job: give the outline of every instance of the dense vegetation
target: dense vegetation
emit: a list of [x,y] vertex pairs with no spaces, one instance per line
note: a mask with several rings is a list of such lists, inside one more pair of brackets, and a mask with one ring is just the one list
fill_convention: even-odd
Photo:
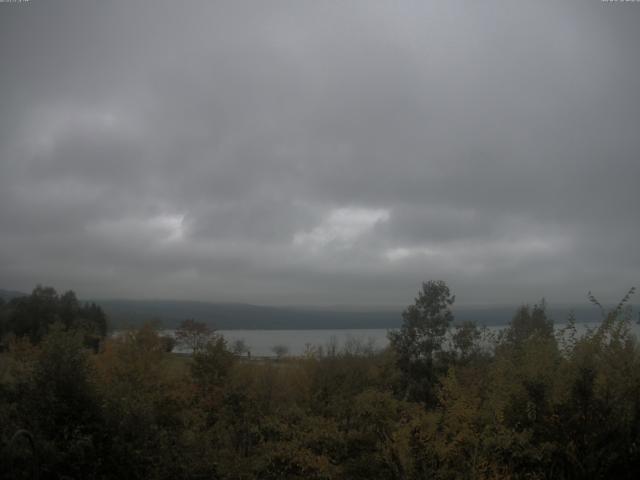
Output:
[[195,352],[191,358],[168,353],[167,343],[151,325],[103,341],[98,354],[87,348],[87,337],[105,334],[99,307],[77,305],[66,315],[70,296],[39,288],[31,296],[0,306],[0,321],[6,351],[0,353],[0,468],[4,475],[22,479],[39,472],[42,478],[102,479],[112,478],[179,479],[276,479],[635,478],[640,470],[640,348],[631,331],[631,311],[625,307],[628,296],[612,311],[604,312],[600,327],[579,335],[572,317],[562,332],[555,331],[544,304],[519,308],[507,330],[495,337],[469,323],[454,324],[453,296],[444,282],[427,282],[403,315],[402,329],[390,333],[390,347],[380,353],[355,341],[341,348],[312,347],[304,358],[282,358],[272,361],[248,361],[239,345],[233,352],[224,339],[193,322],[184,324],[183,341],[193,341]]

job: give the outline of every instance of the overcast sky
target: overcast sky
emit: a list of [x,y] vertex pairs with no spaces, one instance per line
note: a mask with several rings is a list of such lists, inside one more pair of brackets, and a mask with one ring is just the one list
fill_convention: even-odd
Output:
[[23,4],[0,3],[0,288],[30,290],[37,282],[75,291],[82,297],[170,298],[279,304],[404,305],[412,301],[422,280],[446,279],[462,304],[534,302],[544,295],[552,302],[583,303],[589,289],[604,301],[615,301],[640,278],[640,3],[603,3],[598,0],[556,1],[362,1],[322,0],[198,2],[32,0]]

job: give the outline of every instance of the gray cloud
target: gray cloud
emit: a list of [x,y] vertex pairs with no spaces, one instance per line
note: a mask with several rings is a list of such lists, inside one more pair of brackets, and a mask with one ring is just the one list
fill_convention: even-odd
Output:
[[28,289],[38,281],[76,290],[84,297],[161,297],[285,304],[406,304],[423,279],[446,278],[462,303],[533,301],[543,295],[555,302],[580,302],[589,288],[613,301],[638,279],[640,273],[638,187],[640,175],[639,6],[596,2],[364,2],[38,2],[0,5],[0,200],[0,286]]

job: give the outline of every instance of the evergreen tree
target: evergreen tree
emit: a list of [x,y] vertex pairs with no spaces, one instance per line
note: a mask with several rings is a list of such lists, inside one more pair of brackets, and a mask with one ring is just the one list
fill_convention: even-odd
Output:
[[398,367],[403,375],[405,395],[410,399],[421,401],[429,404],[435,401],[435,395],[434,386],[436,382],[437,373],[442,371],[444,359],[441,353],[447,332],[454,318],[451,309],[455,299],[445,281],[430,281],[422,284],[422,288],[415,300],[414,304],[408,307],[402,314],[403,323],[399,331],[390,331],[388,335],[391,347],[395,354]]

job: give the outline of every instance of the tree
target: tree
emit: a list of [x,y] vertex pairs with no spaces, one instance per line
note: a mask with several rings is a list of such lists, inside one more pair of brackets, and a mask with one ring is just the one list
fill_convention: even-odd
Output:
[[191,366],[191,372],[197,384],[206,389],[216,386],[222,386],[223,380],[227,377],[235,358],[234,353],[228,350],[226,340],[220,335],[214,335],[203,347],[195,352]]
[[91,335],[101,337],[106,337],[108,328],[107,318],[104,312],[100,306],[94,303],[86,303],[78,309],[78,317],[75,321],[76,327],[84,331],[87,335]]
[[249,347],[244,340],[245,339],[238,339],[234,341],[232,346],[232,350],[235,355],[240,356],[244,355],[246,353],[249,357],[250,355],[250,349]]
[[66,330],[61,323],[56,323],[49,328],[49,333],[43,338],[34,368],[33,379],[21,400],[20,406],[23,410],[23,418],[27,418],[38,442],[46,469],[57,474],[53,477],[92,478],[96,467],[94,463],[95,452],[98,447],[96,443],[96,432],[101,428],[100,399],[92,380],[96,377],[87,351],[84,347],[82,334],[72,330]]
[[107,318],[101,307],[93,303],[81,305],[74,292],[70,290],[60,296],[53,287],[43,287],[38,285],[30,295],[12,299],[9,304],[5,329],[19,336],[27,336],[33,343],[38,343],[47,333],[52,325],[59,321],[65,329],[79,331],[84,334],[85,343],[94,347],[107,334]]
[[400,330],[389,332],[388,336],[391,347],[395,354],[397,365],[403,375],[405,395],[410,398],[428,403],[435,400],[434,389],[437,371],[442,369],[440,354],[448,330],[453,319],[451,308],[455,300],[448,287],[444,281],[430,281],[423,283],[414,304],[406,308],[402,315],[403,323]]
[[68,329],[73,327],[76,320],[79,316],[80,306],[79,302],[74,291],[70,290],[58,297],[57,305],[58,315],[61,322]]
[[164,348],[164,351],[168,353],[172,352],[175,347],[177,343],[176,339],[174,337],[167,335],[166,335],[159,336]]
[[452,335],[452,342],[455,354],[458,356],[458,360],[464,363],[480,353],[480,342],[482,331],[478,328],[474,322],[466,321],[455,327],[455,331]]
[[285,356],[289,353],[289,348],[285,345],[276,345],[271,348],[272,353],[273,352],[276,356],[278,360]]
[[0,297],[0,352],[2,349],[2,339],[7,329],[8,310],[6,306],[6,303],[2,297]]
[[9,330],[19,336],[27,336],[32,342],[37,343],[45,336],[50,326],[59,319],[59,298],[55,289],[38,285],[32,292],[31,295],[15,298],[10,301],[11,312],[8,324]]
[[528,305],[524,305],[519,308],[506,331],[506,336],[508,341],[515,345],[520,345],[529,338],[535,335],[545,338],[552,338],[554,332],[552,320],[548,318],[546,311],[546,303],[543,298],[539,305],[534,305],[532,309]]
[[181,322],[178,328],[175,332],[176,339],[179,345],[190,350],[194,353],[199,352],[208,342],[214,334],[214,332],[207,324],[191,319],[186,319]]
[[181,427],[190,397],[189,389],[185,388],[186,383],[173,374],[174,358],[166,352],[166,345],[153,324],[147,323],[139,329],[125,332],[106,341],[104,351],[94,357],[97,371],[97,384],[101,393],[105,424],[102,434],[108,448],[101,455],[102,470],[109,473],[93,478],[187,478],[180,470],[185,464],[175,459],[186,457],[180,439]]

